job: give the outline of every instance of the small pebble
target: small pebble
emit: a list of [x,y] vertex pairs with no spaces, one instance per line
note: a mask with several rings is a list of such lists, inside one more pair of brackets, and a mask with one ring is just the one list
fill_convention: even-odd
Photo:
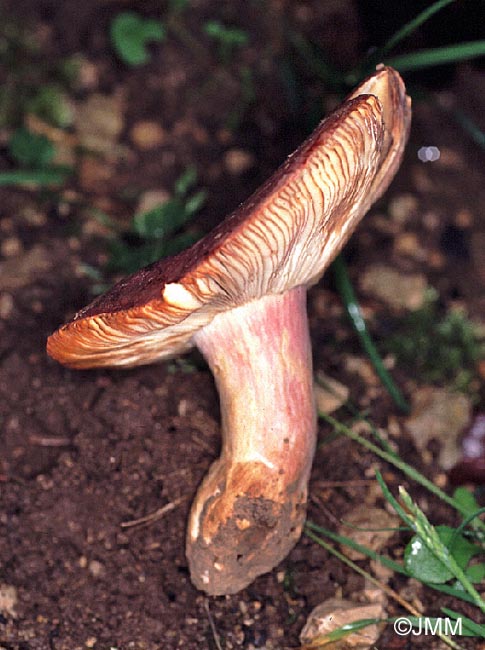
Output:
[[9,293],[2,293],[0,296],[0,319],[8,319],[11,315],[13,311],[14,303],[13,296]]
[[142,151],[146,151],[157,148],[162,145],[166,137],[166,132],[157,122],[151,121],[140,121],[133,126],[130,133],[130,138],[135,147]]
[[425,303],[427,286],[426,277],[422,274],[403,274],[393,268],[381,264],[377,264],[366,269],[361,280],[361,286],[364,291],[380,299],[391,307],[398,309],[403,308],[411,310],[419,309]]
[[388,211],[389,209],[389,214],[392,220],[403,226],[416,212],[418,208],[418,201],[416,196],[411,194],[402,194],[395,197],[390,201]]
[[94,577],[99,577],[103,575],[105,571],[105,569],[102,563],[96,560],[93,560],[89,562],[88,569],[91,574]]
[[255,165],[255,157],[251,152],[240,149],[234,148],[227,151],[224,155],[224,166],[227,172],[236,176],[241,175],[250,169]]
[[151,210],[154,208],[164,204],[170,199],[170,193],[163,189],[155,189],[153,190],[149,190],[145,192],[140,196],[137,207],[136,212],[139,213],[143,213]]
[[22,243],[17,237],[9,237],[2,242],[0,248],[1,254],[5,257],[14,257],[18,255],[22,252],[23,248]]

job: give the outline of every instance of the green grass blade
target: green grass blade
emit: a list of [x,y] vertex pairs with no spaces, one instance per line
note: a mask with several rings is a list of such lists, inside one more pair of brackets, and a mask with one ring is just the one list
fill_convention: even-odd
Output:
[[477,144],[483,149],[485,149],[485,132],[464,112],[457,108],[451,108],[450,113],[455,120],[472,139]]
[[409,528],[415,531],[416,529],[415,525],[413,521],[408,515],[397,500],[390,491],[381,474],[378,470],[374,470],[376,471],[376,477],[385,498],[392,506],[401,519],[409,526]]
[[[379,554],[347,537],[336,533],[324,527],[318,525],[313,522],[308,520],[305,525],[305,534],[307,533],[307,529],[323,535],[336,542],[349,547],[361,553],[370,559],[380,563],[396,573],[402,574],[407,577],[411,577],[404,567],[387,556]],[[470,603],[475,604],[474,599],[466,592],[449,585],[422,583],[426,586],[436,591],[452,596],[456,598]]]
[[[448,495],[421,474],[414,468],[398,457],[385,451],[352,430],[329,415],[319,412],[318,415],[332,426],[336,432],[341,433],[352,439],[387,462],[393,465],[399,469],[407,476],[424,487],[429,491],[446,503],[466,517],[470,516],[472,513],[458,501]],[[485,523],[477,518],[476,524],[481,530],[485,530]]]
[[411,53],[385,59],[386,64],[395,68],[401,72],[406,72],[433,66],[455,63],[461,61],[479,57],[485,56],[485,39],[475,41],[440,47],[416,51]]
[[427,586],[445,594],[449,595],[459,600],[465,601],[474,605],[475,603],[474,599],[466,592],[462,589],[458,589],[450,585],[444,584],[436,584],[422,583]]
[[466,616],[460,613],[445,607],[441,607],[441,611],[449,617],[455,620],[461,619],[463,627],[463,635],[471,636],[475,636],[481,638],[485,638],[485,625],[478,624]]
[[456,0],[438,0],[418,14],[415,18],[411,20],[398,30],[385,44],[378,52],[379,56],[383,56],[389,52],[399,43],[410,35],[435,14]]
[[62,184],[66,181],[67,175],[65,172],[46,170],[13,170],[15,171],[1,172],[0,175],[0,186],[31,184],[41,185]]
[[408,573],[402,565],[385,556],[381,555],[370,549],[347,537],[334,532],[328,529],[318,525],[310,521],[306,521],[305,527],[320,534],[324,535],[333,541],[345,545],[390,569],[396,573],[399,573],[409,577]]
[[362,345],[383,385],[391,396],[399,409],[406,413],[409,412],[409,407],[402,394],[385,367],[379,354],[371,338],[352,287],[345,263],[340,255],[334,261],[332,266],[334,271],[335,279],[337,287],[354,328],[360,339]]
[[327,86],[333,89],[340,89],[342,85],[342,74],[327,60],[321,55],[311,43],[298,32],[290,31],[288,35],[291,43],[294,49],[301,58],[307,65],[309,70]]
[[422,541],[428,548],[451,572],[474,600],[474,604],[485,614],[485,602],[477,591],[446,546],[442,542],[435,527],[433,527],[423,512],[411,498],[402,485],[399,489],[400,498],[407,508],[406,521],[411,520],[414,528]]
[[[438,0],[425,9],[394,33],[384,45],[371,53],[366,57],[362,63],[349,73],[346,77],[346,81],[347,85],[352,86],[368,74],[372,72],[376,65],[384,60],[389,52],[399,43],[410,35],[435,14],[456,0]],[[386,63],[391,64],[386,59]]]
[[[316,535],[310,530],[305,530],[307,536],[341,561],[367,580],[379,587],[382,588],[382,584],[377,579],[335,548]],[[460,646],[454,642],[448,637],[440,633],[437,634],[443,641],[456,650],[462,650]]]
[[338,645],[334,646],[334,643],[344,638],[354,632],[362,629],[371,625],[382,623],[381,619],[361,619],[343,625],[329,632],[318,635],[311,640],[310,644],[305,644],[305,650],[319,650],[329,644],[333,647],[339,647]]

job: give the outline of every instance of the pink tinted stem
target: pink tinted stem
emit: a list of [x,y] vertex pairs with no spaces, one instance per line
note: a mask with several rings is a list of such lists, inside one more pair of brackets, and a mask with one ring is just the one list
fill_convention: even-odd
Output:
[[298,287],[284,294],[268,296],[219,315],[195,336],[195,342],[209,363],[219,391],[221,411],[222,455],[211,467],[199,489],[191,511],[187,541],[187,550],[192,579],[197,586],[211,594],[235,593],[246,586],[257,576],[270,570],[284,558],[299,538],[305,516],[308,480],[315,447],[316,421],[313,392],[311,352],[306,311],[306,288]]

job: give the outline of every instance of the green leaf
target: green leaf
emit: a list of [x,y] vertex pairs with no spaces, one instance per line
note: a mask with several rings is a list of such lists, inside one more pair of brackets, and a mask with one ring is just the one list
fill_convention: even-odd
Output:
[[145,239],[161,239],[165,238],[185,224],[189,219],[191,215],[187,213],[183,202],[178,198],[174,198],[146,212],[135,215],[133,222],[133,228],[136,234]]
[[306,528],[319,533],[325,535],[332,540],[357,551],[397,573],[400,573],[408,576],[408,574],[402,565],[383,555],[381,555],[369,548],[356,542],[347,536],[340,535],[330,530],[316,524],[308,520],[305,524]]
[[218,42],[219,48],[219,57],[222,63],[227,64],[229,61],[235,47],[239,47],[248,43],[249,39],[248,35],[245,31],[235,28],[227,27],[218,21],[207,21],[204,27],[205,33],[211,38]]
[[485,578],[485,563],[475,564],[471,565],[466,569],[465,573],[472,583],[478,583],[482,582]]
[[444,583],[448,581],[453,577],[453,573],[430,551],[423,541],[418,535],[414,535],[406,547],[404,558],[406,568],[411,575],[423,582],[436,583]]
[[200,232],[184,232],[179,235],[174,237],[167,242],[165,246],[164,253],[165,256],[169,256],[174,255],[185,249],[189,247],[196,242],[200,238],[201,234]]
[[353,633],[371,625],[379,624],[382,620],[373,618],[361,619],[347,623],[333,630],[316,636],[312,638],[310,647],[313,648],[323,647],[328,644],[335,648],[334,642],[338,641]]
[[462,623],[462,636],[473,636],[481,638],[485,638],[485,625],[478,624],[463,614],[442,606],[441,611],[450,618],[455,620],[461,619]]
[[440,65],[457,63],[457,62],[474,58],[485,56],[485,39],[475,41],[440,47],[421,50],[406,54],[386,59],[385,64],[395,68],[401,72],[405,72]]
[[58,86],[54,84],[49,84],[40,88],[36,94],[26,102],[26,108],[27,112],[33,113],[50,124],[59,128],[67,128],[73,124],[74,116],[70,101],[65,92]]
[[[411,575],[423,582],[442,584],[453,578],[454,574],[427,546],[419,535],[414,535],[406,547],[404,557],[406,568]],[[480,552],[479,548],[461,535],[456,535],[456,529],[443,525],[434,527],[441,541],[453,557],[456,563],[461,569],[465,569],[472,557]]]
[[109,270],[122,271],[125,273],[131,273],[160,259],[165,253],[163,244],[157,241],[149,242],[144,245],[136,247],[131,246],[121,241],[114,239],[110,245],[110,260],[108,264]]
[[406,38],[414,32],[435,14],[456,0],[438,0],[426,8],[413,19],[400,28],[387,42],[379,52],[379,56],[382,57],[390,51],[401,41]]
[[63,184],[66,180],[69,172],[46,169],[47,170],[16,170],[8,172],[0,172],[0,186],[34,184],[44,186],[53,184],[58,185]]
[[47,167],[52,160],[55,154],[55,148],[51,141],[45,136],[33,133],[22,127],[14,132],[10,140],[9,145],[10,154],[18,164],[31,168],[37,169]]
[[122,12],[115,17],[111,24],[110,31],[111,42],[117,54],[124,63],[133,66],[143,65],[149,61],[149,54],[147,50],[147,42],[154,41],[161,42],[165,36],[165,29],[162,22],[150,19],[146,19],[134,12]]
[[198,212],[204,203],[207,197],[207,191],[201,190],[187,199],[185,205],[185,210],[188,217],[190,217]]
[[190,165],[184,172],[177,180],[174,186],[174,190],[176,195],[181,197],[185,196],[190,189],[194,186],[197,181],[197,171],[194,165]]
[[480,506],[476,500],[474,496],[467,488],[463,487],[459,487],[454,490],[453,497],[456,502],[462,506],[464,510],[468,510],[472,514],[477,511],[480,510]]
[[245,31],[235,28],[226,27],[218,21],[209,21],[204,25],[204,30],[206,34],[222,43],[233,46],[234,45],[246,45],[249,39],[248,35]]
[[189,4],[189,0],[169,0],[169,12],[172,12],[179,13],[183,11],[187,8]]

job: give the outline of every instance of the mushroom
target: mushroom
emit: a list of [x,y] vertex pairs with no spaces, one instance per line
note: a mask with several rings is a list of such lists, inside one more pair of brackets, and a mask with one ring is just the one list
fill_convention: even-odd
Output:
[[72,368],[132,366],[167,359],[197,345],[213,373],[220,397],[222,449],[199,488],[190,512],[186,548],[192,582],[211,595],[236,593],[282,561],[300,537],[305,516],[309,476],[316,443],[316,417],[313,392],[311,349],[306,310],[306,289],[318,280],[373,202],[386,190],[400,163],[410,126],[410,103],[398,72],[381,65],[313,133],[260,189],[202,240],[174,257],[163,259],[124,279],[50,336],[46,347],[51,357]]

